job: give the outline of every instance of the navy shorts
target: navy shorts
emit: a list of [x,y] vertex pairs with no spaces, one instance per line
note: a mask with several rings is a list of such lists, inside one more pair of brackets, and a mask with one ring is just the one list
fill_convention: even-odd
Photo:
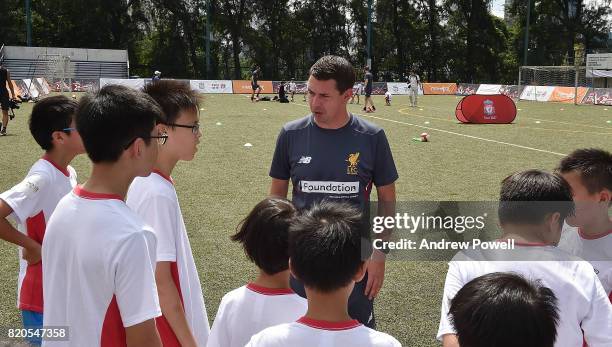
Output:
[[254,91],[260,88],[261,87],[257,84],[252,84],[252,87],[253,91]]
[[[356,283],[350,296],[348,302],[348,312],[350,316],[371,329],[376,329],[376,323],[374,315],[374,309],[373,300],[370,300],[365,294],[365,290],[368,278],[367,272],[362,281]],[[306,295],[303,283],[291,276],[290,279],[290,285],[294,292],[302,297],[306,298]]]
[[7,94],[0,94],[0,108],[3,110],[8,111],[9,109],[9,95]]
[[370,90],[367,90],[366,89],[365,94],[366,97],[370,97],[372,93],[372,92],[371,88]]

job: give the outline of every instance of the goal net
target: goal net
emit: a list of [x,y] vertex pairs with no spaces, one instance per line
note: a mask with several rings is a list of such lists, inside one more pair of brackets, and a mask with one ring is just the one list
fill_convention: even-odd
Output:
[[[551,91],[555,87],[561,87],[566,92],[561,94],[561,100],[553,100],[556,101],[573,102],[577,104],[583,89],[590,86],[589,80],[586,74],[586,68],[583,66],[522,66],[519,70],[519,90],[524,90],[519,99],[524,100],[549,101],[540,99],[545,97],[549,99]],[[570,92],[573,87],[574,92]]]

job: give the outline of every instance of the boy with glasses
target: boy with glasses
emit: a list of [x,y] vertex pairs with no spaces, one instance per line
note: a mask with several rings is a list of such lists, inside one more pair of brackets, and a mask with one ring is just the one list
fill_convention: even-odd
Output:
[[91,176],[82,186],[78,186],[61,200],[49,222],[43,244],[43,260],[44,326],[67,326],[69,339],[62,341],[44,341],[42,345],[65,346],[161,346],[154,319],[161,314],[154,273],[156,238],[154,231],[135,213],[124,202],[130,184],[136,176],[149,176],[156,161],[159,143],[163,143],[167,136],[159,134],[156,123],[164,114],[154,100],[146,94],[123,86],[107,85],[95,94],[87,95],[80,100],[76,118],[76,127],[82,138],[85,149],[93,164]]
[[129,189],[127,204],[137,213],[154,229],[158,240],[157,247],[157,263],[155,267],[155,274],[162,314],[156,321],[163,345],[168,346],[205,346],[208,340],[209,324],[197,269],[194,260],[177,195],[171,175],[178,161],[190,161],[194,158],[201,135],[198,120],[199,96],[186,84],[172,80],[162,80],[144,87],[144,92],[153,98],[161,107],[166,117],[158,125],[161,132],[168,135],[168,140],[160,149],[151,176],[136,178]]
[[[44,156],[34,163],[23,181],[0,195],[0,238],[19,246],[21,255],[18,282],[18,294],[17,305],[21,311],[24,327],[41,328],[43,317],[41,246],[45,232],[46,225],[61,198],[70,192],[76,184],[76,171],[69,165],[75,156],[84,152],[83,144],[78,132],[74,131],[74,116],[77,106],[76,102],[64,96],[54,96],[43,99],[34,106],[29,123],[31,133],[36,141],[45,152]],[[16,229],[5,219],[11,215],[19,227]],[[39,345],[40,341],[34,338],[30,343]]]

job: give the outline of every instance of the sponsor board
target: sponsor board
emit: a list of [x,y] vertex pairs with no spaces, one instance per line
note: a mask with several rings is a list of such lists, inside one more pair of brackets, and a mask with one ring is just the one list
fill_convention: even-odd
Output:
[[454,83],[423,83],[422,85],[424,94],[429,95],[454,95],[457,91],[457,85]]
[[491,95],[500,94],[500,90],[502,87],[502,85],[494,84],[480,84],[477,90],[476,94],[483,95]]
[[555,87],[549,86],[526,86],[521,94],[520,99],[525,100],[545,102],[549,101],[552,94],[553,94]]
[[[250,80],[232,80],[232,89],[234,94],[251,94],[253,91],[252,86]],[[274,93],[272,81],[258,81],[258,84],[262,89],[260,93],[265,94],[270,94]]]
[[231,80],[190,80],[190,88],[197,91],[201,93],[209,93],[213,94],[217,93],[232,94],[233,92],[233,85]]
[[604,105],[608,106],[612,106],[612,88],[591,88],[587,93],[582,102],[583,104]]

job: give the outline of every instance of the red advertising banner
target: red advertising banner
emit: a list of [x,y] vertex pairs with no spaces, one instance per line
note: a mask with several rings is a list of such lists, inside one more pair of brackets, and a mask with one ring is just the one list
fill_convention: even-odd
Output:
[[512,99],[505,95],[498,94],[496,95],[474,95],[465,96],[457,105],[455,114],[457,119],[462,123],[489,124],[505,124],[512,123],[516,117],[517,112],[516,107]]

